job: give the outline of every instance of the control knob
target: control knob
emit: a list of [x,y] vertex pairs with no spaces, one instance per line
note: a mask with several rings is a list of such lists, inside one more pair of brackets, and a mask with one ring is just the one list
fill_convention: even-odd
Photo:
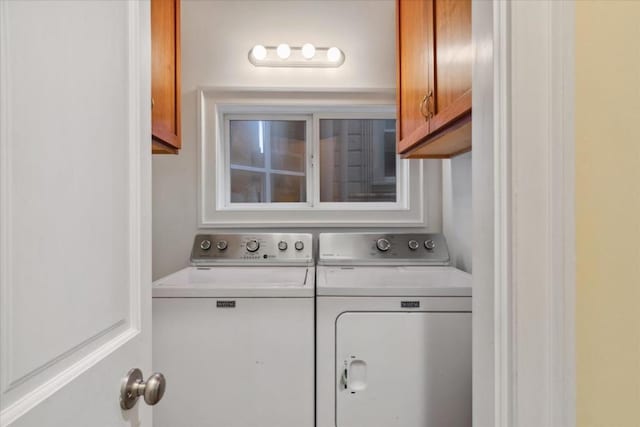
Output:
[[379,250],[384,252],[389,250],[391,246],[390,241],[385,238],[381,238],[376,241],[376,245],[378,249]]
[[413,240],[409,240],[408,245],[409,248],[413,251],[417,250],[419,247],[420,246],[418,241],[411,239]]
[[228,242],[225,240],[219,240],[216,245],[217,249],[221,251],[226,250],[228,246]]
[[425,248],[428,250],[433,250],[436,246],[435,242],[432,240],[426,240],[424,243]]
[[301,241],[299,240],[295,242],[294,246],[297,251],[300,251],[304,249],[304,243]]
[[200,244],[200,248],[205,251],[210,249],[211,247],[211,241],[209,240],[203,240]]
[[256,240],[251,240],[246,243],[246,250],[250,252],[255,252],[259,249],[260,245],[258,241]]
[[280,241],[278,244],[278,249],[281,251],[285,251],[288,247],[288,246],[287,242],[283,241]]

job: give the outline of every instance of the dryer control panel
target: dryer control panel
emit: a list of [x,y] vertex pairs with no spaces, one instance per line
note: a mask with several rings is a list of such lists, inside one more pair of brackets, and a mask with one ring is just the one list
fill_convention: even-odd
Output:
[[258,233],[256,234],[198,234],[195,238],[191,254],[191,261],[193,265],[244,265],[248,264],[255,265],[313,265],[313,247],[311,234],[287,233]]
[[398,233],[392,234],[370,233],[322,233],[319,237],[319,264],[326,265],[366,265],[370,264],[383,265],[449,265],[449,254],[446,240],[442,234],[430,233]]

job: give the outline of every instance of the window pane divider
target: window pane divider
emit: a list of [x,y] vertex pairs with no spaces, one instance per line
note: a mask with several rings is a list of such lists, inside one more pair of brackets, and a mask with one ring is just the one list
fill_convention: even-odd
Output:
[[312,189],[311,207],[317,207],[320,201],[320,157],[319,136],[320,134],[319,117],[318,113],[312,113],[312,136],[310,150],[311,148],[311,165],[312,169],[310,185]]
[[239,170],[252,172],[269,173],[284,175],[299,176],[305,176],[305,172],[294,171],[264,168],[243,165],[231,164],[229,169],[235,170]]
[[[264,154],[265,158],[264,160],[267,171],[265,179],[266,183],[266,192],[265,200],[268,204],[272,202],[271,171],[271,136],[270,125],[261,120],[260,119],[259,124],[260,137],[264,143]],[[264,128],[268,126],[268,131]]]

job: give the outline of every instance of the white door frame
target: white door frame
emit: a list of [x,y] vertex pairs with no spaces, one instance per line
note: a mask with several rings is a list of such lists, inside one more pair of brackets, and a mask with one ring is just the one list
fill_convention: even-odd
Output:
[[474,427],[575,427],[574,297],[575,289],[574,152],[574,0],[514,1],[473,1],[474,75],[473,181],[474,231]]

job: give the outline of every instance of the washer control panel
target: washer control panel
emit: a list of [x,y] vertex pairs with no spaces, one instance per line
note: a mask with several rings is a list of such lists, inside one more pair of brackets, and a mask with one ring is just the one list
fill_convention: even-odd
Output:
[[261,233],[259,234],[198,234],[195,238],[191,254],[191,261],[193,265],[241,265],[245,264],[296,265],[313,265],[312,240],[312,234],[286,233]]
[[449,265],[449,254],[445,238],[442,234],[428,233],[421,234],[411,233],[383,234],[369,233],[321,233],[319,239],[319,264],[330,265],[356,265],[365,264],[408,265]]

